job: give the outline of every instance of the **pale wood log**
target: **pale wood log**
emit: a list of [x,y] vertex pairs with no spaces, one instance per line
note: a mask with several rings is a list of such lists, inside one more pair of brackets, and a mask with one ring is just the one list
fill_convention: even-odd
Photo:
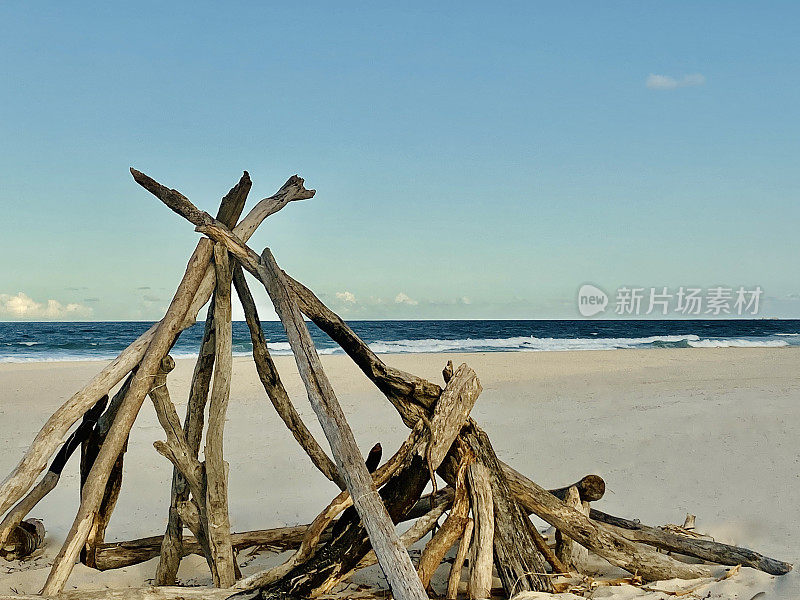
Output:
[[[72,425],[100,398],[122,380],[124,376],[140,363],[161,323],[156,323],[129,346],[87,384],[55,411],[40,430],[18,464],[0,484],[0,516],[4,513],[28,491]],[[289,202],[313,197],[315,191],[305,189],[303,179],[295,175],[289,178],[276,194],[259,202],[234,230],[237,236],[246,241],[266,217],[286,206]],[[200,309],[208,302],[215,285],[213,267],[209,264],[201,265],[196,267],[204,269],[202,282],[180,326],[182,330],[193,325]],[[189,264],[197,264],[191,260]]]
[[129,389],[84,486],[79,511],[62,548],[56,557],[43,591],[47,595],[55,595],[62,590],[80,552],[86,541],[94,516],[99,508],[110,472],[126,441],[132,425],[148,391],[152,386],[152,381],[161,359],[171,347],[181,330],[190,304],[196,294],[204,273],[205,265],[209,262],[213,248],[211,241],[201,240],[195,253],[192,257],[182,280],[165,316],[159,323],[140,365],[132,379]]
[[456,485],[454,500],[450,513],[445,521],[425,547],[417,567],[417,571],[424,586],[428,587],[434,574],[438,568],[447,552],[463,535],[467,524],[470,505],[466,482],[466,470],[468,466],[465,462],[459,470]]
[[472,511],[473,511],[474,529],[471,552],[469,586],[469,597],[474,600],[491,598],[494,529],[495,519],[489,470],[486,466],[478,462],[474,462],[469,465],[467,470]]
[[309,398],[328,439],[340,472],[346,483],[354,505],[366,528],[371,542],[394,596],[400,600],[427,598],[413,567],[407,552],[400,542],[391,519],[380,497],[358,449],[356,442],[332,388],[325,374],[307,328],[297,307],[290,295],[282,272],[277,266],[270,252],[267,248],[262,256],[262,279],[284,326],[300,372],[306,386]]
[[[203,339],[193,375],[184,423],[184,430],[190,451],[196,459],[201,441],[204,421],[204,411],[207,400],[214,362],[214,348],[213,319],[214,303],[213,295],[206,317]],[[189,490],[179,471],[175,468],[173,475],[168,523],[163,539],[159,562],[156,572],[155,581],[156,585],[170,585],[175,583],[177,573],[183,553],[181,546],[183,529],[181,521],[176,509],[179,502],[185,502],[188,498]],[[241,179],[222,199],[216,218],[230,227],[235,225],[243,211],[252,183],[246,170]]]
[[462,571],[466,556],[471,544],[473,532],[474,522],[473,518],[468,518],[460,541],[458,549],[450,570],[446,595],[447,600],[456,600],[461,579]]
[[[187,462],[197,459],[204,426],[204,413],[209,391],[215,359],[215,341],[213,315],[215,302],[212,295],[205,323],[203,339],[193,373],[183,429],[188,457]],[[156,570],[155,585],[171,585],[175,583],[181,559],[185,554],[182,547],[183,523],[178,510],[179,504],[187,502],[192,488],[176,465],[173,472],[168,523],[162,542],[159,563]],[[201,530],[199,539],[203,540],[204,555],[210,562],[210,553],[207,536]],[[198,479],[203,477],[202,468],[199,463],[185,466],[189,471],[197,473]],[[196,498],[204,498],[203,486],[196,483]]]
[[[153,587],[92,590],[86,590],[82,589],[63,592],[51,598],[51,600],[214,600],[226,600],[231,597],[231,590],[202,587],[187,587],[170,586],[166,587]],[[347,600],[385,600],[385,592],[366,590],[362,591],[348,591]],[[12,595],[0,594],[0,600],[42,600],[42,595]],[[316,600],[342,600],[341,595],[333,594],[316,596]]]
[[[113,543],[106,543],[99,547],[97,553],[97,569],[102,570],[114,569],[134,565],[151,559],[159,555],[163,537],[159,535],[146,538]],[[261,530],[257,530],[231,534],[231,540],[233,548],[238,551],[257,546],[265,546],[286,549],[298,548],[308,529],[308,525]],[[204,555],[204,549],[194,536],[184,536],[181,549],[184,557],[191,554]],[[330,535],[329,531],[322,535],[323,540],[329,539]]]
[[51,491],[55,488],[66,463],[74,452],[91,435],[94,425],[107,405],[108,397],[104,396],[88,411],[84,414],[82,422],[65,442],[54,458],[49,469],[39,483],[30,490],[7,514],[0,524],[0,549],[4,548],[8,538],[23,521],[34,507]]
[[[104,535],[120,492],[122,483],[124,458],[127,447],[127,439],[122,450],[116,460],[109,476],[99,509],[95,515],[85,544],[80,553],[80,561],[90,567],[94,568],[95,548],[103,542]],[[113,423],[123,399],[127,393],[136,367],[131,373],[109,403],[107,410],[100,415],[90,435],[86,438],[81,446],[80,471],[81,492],[99,451]]]
[[517,473],[515,495],[520,505],[529,512],[535,514],[581,545],[615,565],[640,576],[645,580],[650,581],[676,578],[685,579],[711,576],[713,571],[705,565],[692,565],[678,561],[647,547],[636,543],[624,537],[610,528],[590,519],[581,512],[565,505],[562,501],[534,482]]
[[91,568],[95,568],[95,555],[97,546],[103,543],[106,531],[121,490],[123,474],[124,455],[127,449],[127,440],[111,470],[99,508],[93,519],[85,545],[80,554],[80,561]]
[[[579,498],[581,502],[594,502],[600,500],[605,495],[605,483],[602,477],[595,475],[587,475],[578,481],[568,486],[555,489],[550,489],[549,492],[563,501],[566,497],[568,492],[572,487],[576,488],[579,494]],[[503,470],[510,487],[514,490],[516,487],[516,474],[518,473],[507,465],[503,465]]]
[[[186,490],[191,490],[195,497],[193,505],[197,506],[198,516],[195,523],[187,524],[201,544],[210,569],[214,572],[214,558],[212,554],[206,526],[205,481],[205,468],[196,458],[197,451],[190,448],[175,407],[170,397],[167,386],[167,376],[174,368],[175,364],[173,359],[168,355],[162,359],[149,394],[152,400],[157,417],[166,435],[166,442],[157,441],[153,444],[159,452],[170,460],[186,485]],[[176,501],[174,513],[178,524],[182,522],[178,505],[187,501],[173,497],[171,499]],[[175,547],[174,552],[179,551]]]
[[[577,571],[579,573],[585,573],[588,563],[588,551],[580,545],[575,543],[568,537],[563,534],[560,530],[556,530],[555,538],[556,542],[555,550],[556,554],[566,568]],[[572,486],[568,488],[564,501],[567,506],[579,511],[588,516],[589,512],[589,502],[581,502],[580,492],[576,486]]]
[[250,333],[253,349],[253,357],[260,380],[273,406],[292,434],[314,464],[326,477],[337,485],[342,491],[346,488],[335,464],[328,456],[312,435],[295,408],[281,380],[267,347],[256,306],[240,265],[234,266],[233,281],[242,305]]
[[225,418],[229,401],[232,369],[231,288],[231,270],[227,251],[220,243],[214,247],[216,282],[214,322],[215,326],[216,358],[209,408],[205,450],[206,502],[207,533],[212,556],[214,584],[218,587],[231,587],[236,579],[233,553],[230,536],[230,523],[228,509],[227,470],[223,455],[223,443]]
[[10,560],[18,560],[23,559],[29,556],[42,546],[46,534],[44,525],[42,521],[38,519],[26,519],[14,527],[3,546],[0,546],[0,557]]
[[[469,419],[468,424],[462,429],[458,444],[454,448],[459,457],[454,457],[451,466],[455,467],[463,461],[464,454],[470,454],[488,469],[494,507],[495,528],[494,533],[494,549],[498,573],[507,595],[511,597],[522,591],[552,591],[551,579],[545,575],[547,566],[543,552],[549,553],[551,561],[555,558],[510,491],[507,482],[488,436],[473,421]],[[452,481],[452,473],[445,473],[445,481]]]
[[730,566],[740,565],[754,568],[773,575],[784,575],[793,569],[792,564],[765,556],[748,549],[713,541],[675,533],[643,524],[639,522],[610,515],[595,509],[591,509],[589,515],[593,521],[603,523],[614,532],[628,540],[643,543],[667,551],[690,556],[718,564]]

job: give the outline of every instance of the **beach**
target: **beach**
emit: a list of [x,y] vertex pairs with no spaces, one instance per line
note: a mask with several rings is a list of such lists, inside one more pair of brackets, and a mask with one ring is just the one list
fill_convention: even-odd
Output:
[[[477,372],[484,390],[471,414],[488,433],[500,458],[545,487],[561,487],[593,472],[604,477],[608,490],[596,508],[653,525],[682,522],[687,513],[697,515],[697,529],[722,542],[738,544],[796,565],[800,556],[800,524],[796,507],[800,489],[800,351],[797,347],[763,348],[699,348],[546,352],[507,352],[385,355],[386,363],[440,383],[445,362],[467,363]],[[230,513],[234,532],[309,523],[339,490],[317,472],[275,413],[248,358],[236,356],[224,454],[230,465]],[[49,415],[104,366],[104,361],[0,363],[0,474],[9,473]],[[142,409],[129,441],[121,495],[106,537],[106,542],[162,534],[166,523],[171,466],[151,445],[165,436],[148,401]],[[379,441],[387,459],[409,433],[392,406],[345,355],[325,355],[321,359],[364,455]],[[47,529],[46,546],[33,558],[23,563],[0,561],[0,594],[39,592],[54,556],[71,525],[78,502],[77,458],[72,457],[57,488],[29,515],[43,520]],[[719,598],[780,598],[797,598],[800,581],[796,571],[778,578],[744,568],[738,576],[707,587]],[[78,564],[66,589],[148,585],[155,571],[157,560],[102,574]],[[290,355],[274,359],[294,404],[315,436],[324,438]],[[194,360],[179,359],[167,385],[180,414],[184,411]],[[194,556],[184,559],[179,576],[184,584],[210,584],[204,559]],[[241,569],[250,574],[274,558],[256,557]],[[615,587],[593,597],[639,597]],[[372,580],[381,580],[373,567]]]

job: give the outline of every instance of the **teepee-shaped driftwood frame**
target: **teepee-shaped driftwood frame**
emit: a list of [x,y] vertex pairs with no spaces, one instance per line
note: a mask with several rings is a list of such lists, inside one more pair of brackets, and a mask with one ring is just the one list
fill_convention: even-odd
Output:
[[[268,247],[259,255],[245,244],[265,218],[292,202],[315,196],[300,177],[292,176],[275,195],[261,201],[240,221],[251,183],[247,172],[221,201],[216,218],[194,206],[186,197],[132,168],[133,179],[203,233],[164,318],[142,335],[52,415],[17,466],[0,487],[0,548],[8,555],[23,555],[41,542],[42,530],[23,520],[40,499],[55,487],[66,460],[81,446],[81,496],[79,510],[42,591],[42,596],[75,597],[62,591],[77,560],[98,568],[114,568],[160,556],[154,588],[115,592],[114,597],[183,598],[305,598],[326,593],[356,570],[378,562],[397,600],[427,599],[432,575],[452,546],[458,548],[447,585],[446,598],[458,597],[464,563],[468,561],[467,591],[470,598],[490,597],[495,566],[506,597],[525,591],[553,591],[553,576],[581,570],[585,548],[643,580],[710,576],[710,566],[681,562],[655,548],[726,565],[748,565],[777,575],[787,572],[792,565],[680,531],[644,526],[588,507],[603,496],[605,483],[593,474],[568,487],[547,491],[498,459],[486,434],[469,415],[482,388],[476,375],[465,363],[456,369],[449,362],[443,372],[445,387],[390,367],[307,288],[281,270]],[[223,456],[223,428],[231,389],[231,288],[241,299],[250,333],[257,372],[275,409],[318,470],[343,491],[307,526],[231,534],[228,514],[227,465]],[[163,536],[112,544],[102,542],[121,484],[123,458],[129,432],[146,397],[150,396],[167,439],[153,444],[174,466],[168,526]],[[411,434],[392,457],[380,466],[380,445],[364,461],[318,356],[302,315],[336,341],[398,411]],[[310,401],[332,450],[332,460],[301,421],[272,362],[243,268],[264,285],[283,324]],[[168,354],[180,332],[194,323],[200,309],[211,301],[183,423],[169,397],[167,378],[175,363]],[[297,548],[286,563],[242,580],[236,561],[236,550],[255,545]],[[173,588],[180,559],[188,553],[204,554],[218,590]],[[448,516],[425,547],[418,565],[413,565],[406,548],[434,529],[445,512]],[[531,512],[557,528],[554,550],[528,519]],[[395,532],[396,522],[416,521],[402,537]],[[81,592],[80,598],[107,598],[109,592]],[[35,486],[35,480],[56,451],[51,467]],[[436,473],[449,485],[437,491]],[[427,483],[434,481],[434,493],[423,496]],[[198,458],[205,428],[204,461]],[[109,390],[125,381],[109,402]],[[81,422],[64,443],[65,436],[80,418]]]

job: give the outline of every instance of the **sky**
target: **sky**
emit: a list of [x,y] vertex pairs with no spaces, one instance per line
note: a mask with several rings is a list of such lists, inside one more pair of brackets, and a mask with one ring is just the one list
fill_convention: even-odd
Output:
[[[280,265],[348,319],[507,318],[578,318],[577,290],[588,282],[612,294],[623,286],[763,288],[761,316],[800,317],[800,159],[800,52],[797,47],[798,3],[693,2],[341,3],[61,3],[5,1],[0,6],[0,198],[4,224],[0,247],[0,320],[156,320],[163,314],[200,234],[131,180],[130,165],[179,190],[209,213],[246,169],[254,181],[248,209],[297,172],[318,195],[269,217],[249,243],[258,252],[269,245]],[[255,290],[263,318],[275,318],[263,289]]]

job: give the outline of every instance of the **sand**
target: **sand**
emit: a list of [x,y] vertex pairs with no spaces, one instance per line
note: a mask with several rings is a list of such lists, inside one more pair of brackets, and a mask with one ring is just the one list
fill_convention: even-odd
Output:
[[[595,351],[573,352],[392,355],[388,363],[439,382],[445,361],[468,362],[477,372],[485,389],[472,413],[491,436],[499,457],[544,486],[562,486],[592,472],[604,476],[609,490],[598,508],[651,524],[682,523],[686,513],[697,514],[697,528],[723,542],[736,543],[796,564],[800,555],[800,520],[797,515],[800,478],[800,350],[792,348],[728,348]],[[248,358],[236,358],[225,452],[230,465],[231,517],[234,531],[308,523],[338,490],[315,470],[275,414]],[[103,366],[98,362],[0,364],[0,476],[8,474],[49,414]],[[112,541],[163,533],[172,468],[152,447],[152,441],[164,438],[151,405],[147,402],[132,433],[125,468],[123,490],[106,538]],[[345,356],[323,356],[323,362],[363,452],[380,440],[388,457],[408,433],[391,406]],[[74,457],[58,486],[29,516],[43,518],[48,531],[46,547],[26,563],[0,561],[0,594],[37,592],[78,508],[77,465]],[[800,598],[800,578],[795,571],[780,579],[745,568],[735,578],[701,587],[693,597],[752,599]],[[156,559],[141,565],[102,573],[77,565],[67,589],[147,585],[155,572]],[[315,435],[322,436],[291,357],[275,357],[284,381],[298,408]],[[170,392],[182,413],[192,368],[191,360],[180,360],[169,381]],[[202,557],[188,557],[178,576],[186,584],[207,584],[211,581]],[[668,597],[625,586],[595,590],[593,598]],[[259,555],[242,569],[247,575],[280,558]],[[363,581],[380,581],[378,569],[361,575]]]

